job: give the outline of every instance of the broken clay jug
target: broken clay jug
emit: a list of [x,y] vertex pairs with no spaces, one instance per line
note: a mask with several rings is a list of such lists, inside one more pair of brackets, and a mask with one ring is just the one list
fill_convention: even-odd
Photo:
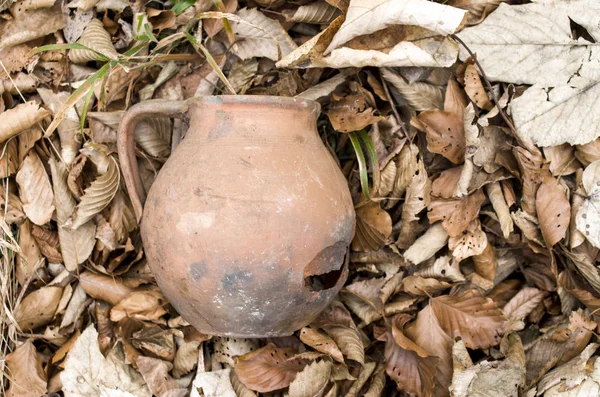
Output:
[[[355,213],[346,180],[317,133],[316,123],[321,105],[312,100],[266,96],[210,96],[181,102],[153,100],[134,105],[125,115],[119,127],[118,150],[124,177],[141,229],[141,234],[149,267],[163,293],[178,312],[199,331],[207,334],[240,337],[263,337],[288,335],[312,321],[335,297],[347,277],[347,248],[354,234]],[[190,119],[189,131],[161,170],[149,192],[142,211],[145,196],[136,160],[133,137],[136,123],[146,117],[166,116],[181,117],[186,113]]]

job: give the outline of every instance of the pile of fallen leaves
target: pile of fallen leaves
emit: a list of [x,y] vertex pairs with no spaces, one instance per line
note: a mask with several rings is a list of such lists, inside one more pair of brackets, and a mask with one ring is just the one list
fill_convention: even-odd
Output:
[[[600,243],[600,75],[600,3],[594,0],[449,0],[174,0],[149,2],[120,0],[0,0],[0,139],[1,217],[0,326],[0,382],[7,396],[20,397],[59,393],[69,396],[370,396],[589,396],[600,395],[600,368],[594,334],[600,320],[600,275],[597,265]],[[318,132],[345,174],[356,206],[356,234],[350,250],[350,277],[334,303],[317,319],[290,337],[251,340],[214,337],[197,332],[167,303],[150,274],[129,197],[121,179],[115,132],[124,113],[132,104],[154,98],[180,100],[200,95],[233,94],[295,96],[317,100],[323,105]],[[188,121],[158,118],[142,121],[135,131],[138,160],[146,190],[185,134]]]

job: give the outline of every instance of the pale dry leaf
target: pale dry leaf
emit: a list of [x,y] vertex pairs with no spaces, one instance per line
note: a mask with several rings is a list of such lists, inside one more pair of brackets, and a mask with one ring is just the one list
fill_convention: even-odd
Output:
[[159,290],[145,290],[143,291],[135,291],[131,293],[112,308],[110,317],[113,322],[117,322],[123,318],[127,317],[144,321],[150,321],[157,320],[167,312],[166,306],[168,303],[166,299]]
[[340,15],[339,9],[330,5],[324,0],[320,0],[309,4],[301,6],[294,10],[284,10],[283,13],[287,21],[299,23],[320,24],[327,24],[331,22]]
[[173,363],[173,375],[175,378],[179,378],[187,374],[193,370],[197,363],[198,359],[199,349],[202,349],[202,342],[196,341],[191,341],[187,342],[184,340],[179,344]]
[[422,0],[403,1],[385,0],[351,0],[346,15],[346,19],[333,38],[325,52],[327,54],[356,37],[373,33],[394,25],[413,25],[422,27],[443,35],[454,34],[462,25],[466,15],[466,11],[443,5]]
[[16,135],[28,129],[33,127],[38,123],[50,115],[50,111],[42,107],[36,102],[32,101],[20,104],[11,109],[7,110],[2,113],[2,118],[3,122],[0,126],[0,142],[3,142]]
[[8,196],[4,190],[5,189],[0,189],[0,209],[3,213],[3,218],[7,224],[21,224],[26,218],[22,208],[22,204],[19,198],[14,194],[9,192]]
[[442,155],[455,164],[459,164],[464,162],[466,144],[464,126],[462,117],[449,112],[438,110],[429,110],[421,113],[410,121],[417,128],[425,132],[427,137],[427,148],[433,153],[437,153]]
[[498,218],[498,222],[500,223],[504,238],[507,239],[514,230],[514,223],[510,214],[510,211],[505,199],[500,185],[498,182],[494,182],[485,186],[488,197]]
[[409,85],[401,75],[394,73],[391,69],[385,68],[382,71],[382,75],[384,79],[397,89],[400,94],[408,103],[412,107],[417,111],[433,110],[437,109],[442,110],[444,106],[444,100],[442,90],[437,86],[422,82],[415,82]]
[[499,4],[503,2],[507,2],[509,0],[451,0],[448,4],[455,7],[465,9],[469,12],[468,15],[466,25],[474,25],[479,23],[491,12],[497,8]]
[[243,60],[255,57],[266,57],[274,61],[278,61],[296,49],[297,46],[278,21],[267,17],[262,13],[256,9],[252,9],[242,8],[235,14],[247,23],[231,21],[232,30],[236,37],[236,41],[232,47],[232,51]]
[[[593,126],[598,123],[597,98],[600,91],[598,60],[599,54],[592,43],[583,38],[574,40],[571,34],[570,20],[586,28],[592,37],[597,40],[600,36],[597,17],[600,5],[595,1],[581,0],[570,2],[543,0],[530,4],[509,6],[503,3],[479,25],[462,31],[459,36],[472,51],[476,52],[484,70],[491,80],[534,85],[521,96],[510,103],[510,110],[519,134],[539,146],[552,146],[567,142],[571,144],[584,144],[598,138],[598,132]],[[510,23],[511,30],[503,29],[504,23]],[[461,58],[465,59],[469,54],[461,51]],[[515,45],[520,49],[515,53]],[[554,87],[550,92],[547,87]]]
[[66,17],[62,10],[62,3],[56,2],[52,8],[43,8],[22,13],[9,21],[5,21],[0,27],[0,50],[13,46],[24,43],[52,34],[62,29],[66,26]]
[[300,340],[305,344],[320,352],[324,353],[332,357],[336,362],[344,363],[344,361],[342,353],[333,339],[315,329],[307,327],[301,329],[299,336]]
[[414,144],[409,144],[403,146],[399,154],[395,158],[394,162],[396,163],[396,178],[388,204],[385,208],[389,209],[397,204],[397,199],[401,198],[412,181],[417,168],[419,168],[419,155],[420,157],[419,148]]
[[421,236],[405,251],[403,255],[405,259],[416,265],[432,257],[441,249],[446,246],[449,236],[441,222],[439,222],[430,226],[425,233]]
[[10,386],[6,393],[6,397],[31,397],[44,395],[47,391],[47,376],[42,366],[42,359],[41,355],[37,353],[36,349],[32,342],[28,340],[5,357],[5,364],[8,370],[6,375],[10,376]]
[[45,286],[30,293],[22,300],[13,312],[13,316],[19,327],[24,332],[26,332],[47,324],[53,319],[60,302],[63,292],[63,288],[54,286]]
[[168,117],[152,117],[143,119],[135,128],[134,137],[136,144],[148,154],[153,157],[167,157],[171,151],[171,139],[172,123]]
[[281,389],[287,387],[295,378],[298,372],[302,371],[307,363],[305,360],[295,359],[290,359],[296,353],[295,350],[288,348],[278,348],[274,344],[270,343],[262,348],[242,356],[234,367],[236,374],[245,386],[253,390],[261,392],[266,392]]
[[368,362],[362,367],[358,378],[352,384],[352,386],[344,396],[351,397],[357,397],[359,392],[364,386],[378,364],[374,362]]
[[67,171],[65,166],[62,162],[58,162],[53,157],[49,160],[54,188],[54,196],[56,208],[56,216],[61,252],[65,265],[66,269],[70,271],[75,271],[79,265],[88,259],[92,252],[95,245],[95,234],[96,228],[94,224],[90,221],[80,227],[76,230],[72,230],[66,226],[66,222],[73,213],[76,207],[76,203],[71,194],[67,186]]
[[412,275],[414,276],[405,277],[402,281],[401,290],[413,296],[427,297],[450,288],[451,284],[445,281],[432,278],[426,278]]
[[570,222],[571,210],[570,204],[564,188],[555,178],[549,176],[540,186],[536,195],[536,209],[540,228],[546,245],[550,248],[555,244],[565,237]]
[[250,87],[258,72],[258,68],[259,64],[258,60],[254,58],[244,60],[240,60],[234,63],[227,77],[231,85],[237,94],[244,94]]
[[414,275],[429,278],[437,278],[446,279],[453,282],[461,282],[465,280],[465,278],[460,269],[459,262],[448,255],[444,256],[441,256],[422,265],[412,274]]
[[600,159],[600,137],[586,144],[582,145],[575,145],[576,151],[575,155],[580,162],[585,166],[586,166],[595,161]]
[[256,340],[247,338],[215,337],[213,340],[213,347],[214,351],[213,358],[219,362],[234,366],[236,357],[242,356],[259,348],[259,345]]
[[477,290],[468,290],[458,296],[442,296],[430,299],[431,306],[442,329],[453,338],[460,337],[464,340],[467,347],[475,349],[491,347],[499,343],[506,320],[502,312],[491,299],[483,297]]
[[139,356],[135,358],[137,369],[141,374],[148,388],[149,388],[153,395],[161,396],[170,390],[179,388],[178,383],[168,374],[174,366],[171,363],[157,358],[143,356]]
[[41,226],[49,222],[55,209],[54,204],[54,196],[48,175],[38,155],[34,152],[30,152],[25,158],[17,175],[16,180],[19,186],[20,194],[24,212],[33,223]]
[[302,371],[298,373],[296,377],[289,386],[287,397],[318,397],[322,396],[329,382],[332,366],[331,362],[326,360],[319,361],[315,361],[305,367]]
[[198,371],[194,380],[190,397],[212,396],[219,397],[238,397],[233,387],[230,379],[231,369],[222,369],[220,370],[212,371],[210,372]]
[[120,176],[119,168],[115,159],[95,149],[91,149],[99,155],[104,160],[108,163],[107,168],[93,181],[89,187],[85,189],[84,193],[74,212],[65,225],[75,230],[84,225],[107,206],[112,200],[116,194],[119,188]]
[[575,148],[567,143],[557,146],[545,147],[543,150],[545,158],[550,162],[549,169],[553,176],[560,176],[574,174],[581,166],[581,165],[575,156]]
[[538,288],[525,287],[518,292],[502,309],[506,318],[514,318],[518,320],[522,320],[534,310],[537,305],[542,302],[545,295],[544,291],[537,289]]
[[98,334],[93,325],[90,325],[77,339],[68,354],[65,365],[65,369],[59,374],[65,397],[72,397],[125,396],[150,397],[151,393],[146,386],[142,376],[131,367],[125,363],[121,345],[117,343],[106,358],[100,352],[98,341]]
[[19,232],[18,241],[21,251],[16,260],[16,275],[17,279],[21,285],[25,285],[35,273],[39,266],[43,264],[43,258],[39,246],[31,233],[32,225],[30,221],[27,219],[19,226]]
[[488,240],[486,234],[481,228],[481,224],[478,219],[474,219],[469,225],[461,234],[449,238],[448,247],[452,252],[452,254],[459,262],[467,258],[481,254],[486,248],[488,244]]
[[300,98],[315,100],[325,97],[331,94],[337,87],[346,82],[346,77],[342,74],[339,74],[311,87],[297,95],[295,97]]
[[582,181],[582,185],[587,197],[578,209],[576,217],[576,226],[578,231],[582,233],[589,242],[596,247],[600,247],[600,170],[600,160],[596,160],[588,165],[583,172]]
[[22,163],[22,160],[18,154],[18,149],[17,140],[12,139],[4,144],[0,144],[0,151],[3,153],[0,157],[0,178],[6,178],[11,176],[16,173],[20,163]]
[[339,296],[342,301],[356,316],[362,320],[361,324],[367,325],[379,320],[382,316],[383,309],[380,311],[375,310],[372,306],[360,297],[352,293],[341,291]]
[[399,388],[408,392],[413,393],[420,397],[434,397],[433,391],[435,386],[434,378],[439,358],[429,355],[426,351],[404,335],[403,330],[406,323],[411,317],[402,314],[394,317],[386,330],[376,330],[375,333],[376,338],[386,342],[384,354],[385,354],[386,371],[389,377],[396,382]]
[[60,328],[63,329],[75,323],[80,316],[87,307],[89,305],[90,301],[81,284],[78,284],[73,293],[70,300],[68,305],[64,313],[62,320],[60,324]]

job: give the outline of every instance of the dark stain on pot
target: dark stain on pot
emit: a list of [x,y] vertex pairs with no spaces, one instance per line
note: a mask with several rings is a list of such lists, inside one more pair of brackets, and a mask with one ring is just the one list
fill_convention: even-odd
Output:
[[216,110],[216,120],[217,118],[216,128],[211,129],[208,135],[208,141],[214,141],[227,136],[232,132],[232,123],[231,119],[227,113],[221,110]]
[[205,274],[206,270],[206,265],[204,261],[199,261],[201,262],[195,262],[191,264],[189,269],[189,273],[193,280],[195,282],[199,281]]
[[253,276],[251,272],[245,271],[239,271],[233,272],[228,274],[224,276],[222,280],[222,284],[225,289],[233,289],[237,290],[239,287],[243,287],[245,283],[250,283]]

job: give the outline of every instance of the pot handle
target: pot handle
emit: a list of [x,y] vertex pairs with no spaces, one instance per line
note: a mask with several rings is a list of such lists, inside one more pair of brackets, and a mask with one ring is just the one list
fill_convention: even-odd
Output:
[[179,118],[184,116],[189,106],[190,101],[149,100],[137,104],[131,107],[125,114],[119,126],[117,146],[122,172],[138,223],[141,221],[143,206],[146,196],[135,155],[134,133],[137,123],[148,116],[159,115]]

